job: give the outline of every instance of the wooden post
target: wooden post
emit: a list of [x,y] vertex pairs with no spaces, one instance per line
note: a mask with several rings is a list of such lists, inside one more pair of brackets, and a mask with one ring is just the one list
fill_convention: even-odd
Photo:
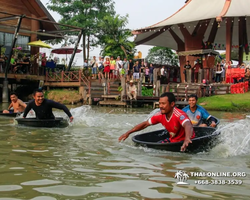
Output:
[[209,83],[212,83],[213,72],[213,68],[210,68],[209,71]]
[[231,61],[231,53],[232,43],[233,27],[233,18],[228,17],[227,19],[226,28],[226,62]]
[[103,81],[104,86],[103,84],[104,91],[104,95],[107,95],[107,78],[104,78],[104,83]]
[[189,83],[191,83],[191,69],[187,69],[189,70],[186,70],[187,76],[187,80],[185,80]]
[[204,70],[203,69],[199,69],[198,76],[198,78],[197,83],[201,83],[203,78]]
[[155,68],[153,71],[153,85],[156,85],[157,80],[158,76],[158,73],[160,69],[159,68]]
[[137,93],[138,96],[142,96],[142,79],[144,78],[140,77],[137,88],[138,92]]
[[165,92],[170,92],[170,83],[168,83],[166,88]]
[[156,91],[155,96],[158,97],[160,96],[160,80],[157,80],[156,85]]
[[165,85],[162,85],[161,92],[161,94],[165,92],[165,87],[166,89]]
[[122,89],[121,94],[121,101],[123,101],[123,98],[126,94],[126,81],[124,80],[126,80],[124,76],[122,76],[121,79],[121,85]]
[[81,70],[79,70],[78,74],[79,72],[79,83],[81,86],[81,73],[82,75]]
[[65,81],[64,80],[64,71],[62,71],[61,74],[61,82]]
[[238,55],[240,56],[238,56],[239,60],[239,64],[241,65],[243,61],[243,56],[245,44],[244,41],[244,25],[245,17],[239,17],[238,22],[238,30],[239,48],[238,52],[239,51]]
[[89,81],[88,84],[88,94],[91,95],[91,81]]

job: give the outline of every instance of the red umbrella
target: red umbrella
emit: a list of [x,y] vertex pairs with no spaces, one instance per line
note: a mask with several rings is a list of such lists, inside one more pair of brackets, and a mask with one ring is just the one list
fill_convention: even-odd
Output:
[[[74,52],[74,48],[72,47],[60,47],[62,48],[54,49],[50,52],[52,53],[61,54],[66,54],[66,63],[67,61],[67,54],[72,54]],[[81,49],[77,49],[76,52],[76,53],[80,53],[82,50]]]

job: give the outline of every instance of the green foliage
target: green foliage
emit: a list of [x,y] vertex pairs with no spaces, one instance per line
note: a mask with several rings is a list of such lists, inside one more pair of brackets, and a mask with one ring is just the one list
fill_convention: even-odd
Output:
[[46,90],[45,92],[44,90],[44,98],[48,99],[48,95],[50,91]]
[[[90,48],[95,46],[97,41],[96,40],[96,35],[99,31],[99,23],[100,19],[102,19],[107,15],[115,15],[114,8],[114,4],[113,0],[74,0],[50,0],[47,5],[48,9],[49,9],[60,14],[62,18],[58,21],[63,24],[76,26],[84,29],[83,40],[83,49],[84,47],[83,55],[84,59],[88,58],[88,54],[86,57],[86,49],[88,53]],[[79,31],[74,32],[67,32],[68,35],[78,35]],[[61,42],[61,40],[55,40],[54,43]],[[68,44],[67,38],[63,43]],[[66,29],[66,27],[59,27],[62,29]]]
[[154,47],[150,49],[147,58],[146,56],[146,61],[149,63],[157,64],[161,65],[165,65],[178,66],[179,64],[179,60],[177,54],[173,52],[170,48],[164,47]]
[[223,54],[220,54],[220,56],[216,56],[215,58],[215,62],[214,65],[216,66],[218,62],[220,63],[222,59],[226,60],[225,59],[226,54],[225,53],[221,53]]
[[153,88],[149,89],[149,88],[143,86],[142,89],[142,96],[153,96]]
[[119,92],[123,91],[123,90],[122,86],[119,86],[118,89]]
[[129,38],[133,36],[132,35],[131,30],[125,28],[128,22],[128,15],[127,15],[123,17],[118,15],[114,16],[110,15],[107,15],[100,21],[99,26],[99,34],[97,35],[98,41],[99,39],[98,44],[101,46],[102,50],[102,55],[105,56],[113,56],[116,58],[117,56],[121,56],[121,58],[127,57],[128,59],[133,57],[136,50],[135,49],[135,43],[130,41]]

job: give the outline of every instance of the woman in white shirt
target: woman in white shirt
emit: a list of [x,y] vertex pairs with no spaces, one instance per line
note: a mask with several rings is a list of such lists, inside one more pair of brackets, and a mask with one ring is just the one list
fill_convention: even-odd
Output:
[[217,83],[220,82],[221,82],[221,77],[223,70],[221,65],[217,65],[216,75],[216,79],[215,79]]

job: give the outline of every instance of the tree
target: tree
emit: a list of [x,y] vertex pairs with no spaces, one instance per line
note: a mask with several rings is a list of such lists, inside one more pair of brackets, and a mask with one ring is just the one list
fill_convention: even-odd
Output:
[[109,15],[104,17],[103,20],[100,21],[99,26],[99,33],[97,37],[99,41],[98,44],[101,46],[102,50],[102,55],[105,56],[112,56],[116,57],[118,56],[132,58],[135,52],[135,43],[129,40],[129,38],[133,36],[132,35],[131,30],[125,28],[128,22],[128,15],[127,15],[123,17],[119,15],[113,16]]
[[165,65],[178,66],[179,64],[179,60],[177,54],[173,52],[170,48],[164,47],[154,47],[150,49],[148,54],[146,58],[146,61],[149,63],[157,64],[161,65]]
[[[47,6],[49,9],[54,11],[58,13],[62,16],[61,20],[59,22],[63,24],[71,25],[79,27],[84,29],[82,40],[83,50],[83,59],[89,59],[89,54],[90,48],[95,46],[97,41],[95,35],[98,31],[98,26],[99,20],[104,18],[107,15],[115,15],[114,8],[114,4],[113,0],[55,0],[50,0]],[[78,35],[78,32],[71,32],[70,34],[74,35]]]

